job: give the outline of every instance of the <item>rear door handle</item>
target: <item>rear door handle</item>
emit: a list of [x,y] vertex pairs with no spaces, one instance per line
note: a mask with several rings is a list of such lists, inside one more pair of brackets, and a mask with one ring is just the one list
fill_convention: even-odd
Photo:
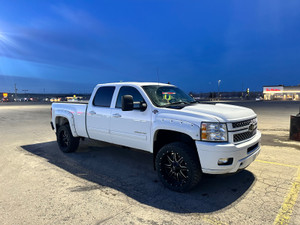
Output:
[[119,113],[115,113],[114,115],[113,113],[113,117],[118,118],[122,117],[121,116]]
[[89,114],[94,115],[97,113],[94,111],[90,111]]

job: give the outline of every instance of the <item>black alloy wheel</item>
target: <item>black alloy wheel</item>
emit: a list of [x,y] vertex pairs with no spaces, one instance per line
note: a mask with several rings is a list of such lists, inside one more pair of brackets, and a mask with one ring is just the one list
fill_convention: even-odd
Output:
[[69,126],[68,124],[60,126],[57,132],[57,140],[60,150],[66,153],[68,153],[76,151],[79,145],[80,138],[79,137],[75,137],[73,136]]
[[166,152],[168,153],[164,155],[166,156],[162,158],[162,174],[168,181],[169,182],[175,185],[179,185],[181,186],[187,182],[188,178],[188,170],[186,164],[185,160],[184,162],[182,155],[181,157],[178,153],[170,152]]
[[181,192],[185,192],[195,187],[199,182],[202,174],[199,160],[197,155],[194,149],[184,143],[179,142],[175,142],[166,145],[159,151],[156,157],[156,166],[158,173],[159,178],[166,187],[174,191]]
[[64,130],[63,129],[60,133],[60,138],[62,141],[61,143],[62,147],[67,148],[70,144],[70,138],[69,133]]

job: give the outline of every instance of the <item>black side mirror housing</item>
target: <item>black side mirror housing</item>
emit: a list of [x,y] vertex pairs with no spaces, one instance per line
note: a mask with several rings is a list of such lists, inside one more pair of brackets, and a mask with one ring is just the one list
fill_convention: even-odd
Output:
[[130,95],[126,95],[122,96],[122,111],[129,111],[133,110],[133,105],[134,107],[133,101],[133,97]]

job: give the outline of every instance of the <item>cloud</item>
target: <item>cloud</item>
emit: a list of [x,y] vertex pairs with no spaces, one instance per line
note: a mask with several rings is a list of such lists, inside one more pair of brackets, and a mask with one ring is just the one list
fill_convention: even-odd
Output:
[[56,6],[52,6],[53,11],[56,13],[63,19],[67,22],[73,25],[77,26],[81,29],[86,29],[94,33],[103,34],[104,30],[104,24],[90,13],[86,11],[78,9],[73,9],[64,5],[54,5]]
[[2,34],[0,40],[0,55],[2,56],[36,62],[39,62],[58,65],[77,66],[97,68],[110,70],[114,70],[113,68],[107,60],[109,52],[105,44],[100,42],[101,38],[96,38],[88,33],[83,34],[80,30],[70,30],[66,29],[64,30],[58,27],[54,30],[50,29],[33,27],[24,27],[14,26],[14,24],[10,24],[14,29],[9,28],[11,32]]
[[115,73],[124,74],[124,70],[127,66],[137,64],[135,61],[138,57],[140,51],[132,44],[128,38],[121,37],[117,32],[115,33],[104,27],[103,23],[86,11],[80,10],[73,10],[63,5],[53,6],[50,8],[55,12],[56,16],[49,17],[37,18],[29,23],[23,23],[27,25],[20,25],[13,23],[4,23],[6,28],[10,30],[10,34],[7,37],[17,46],[6,45],[2,48],[6,51],[0,51],[0,55],[28,61],[71,67],[83,67],[102,70],[106,70],[108,74]]

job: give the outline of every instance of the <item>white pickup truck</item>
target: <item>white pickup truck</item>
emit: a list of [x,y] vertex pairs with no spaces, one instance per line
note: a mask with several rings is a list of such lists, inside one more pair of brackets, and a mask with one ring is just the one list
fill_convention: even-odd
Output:
[[52,103],[52,128],[56,131],[57,141],[60,149],[64,152],[73,152],[78,148],[80,138],[88,138],[147,151],[153,153],[154,166],[162,183],[171,190],[182,192],[188,191],[199,183],[202,173],[215,174],[233,173],[248,166],[256,158],[260,151],[260,144],[261,134],[257,129],[257,116],[251,109],[225,104],[208,104],[198,103],[191,97],[175,86],[161,83],[127,82],[98,84],[94,89],[89,102],[85,104],[75,103]]

